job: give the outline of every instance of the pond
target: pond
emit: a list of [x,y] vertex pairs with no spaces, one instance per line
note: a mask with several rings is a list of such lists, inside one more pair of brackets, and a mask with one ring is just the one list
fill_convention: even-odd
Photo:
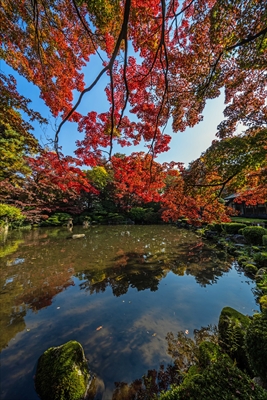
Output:
[[66,228],[44,228],[28,231],[14,231],[10,233],[1,249],[1,293],[0,297],[1,329],[1,400],[38,400],[34,387],[34,375],[38,358],[48,347],[61,345],[69,340],[77,340],[82,344],[91,369],[99,378],[101,384],[99,399],[111,400],[115,382],[129,382],[141,377],[150,369],[158,369],[160,364],[166,365],[172,361],[167,353],[166,336],[168,332],[176,333],[181,330],[191,336],[194,330],[212,324],[217,324],[221,309],[225,306],[231,306],[246,314],[252,315],[258,308],[253,293],[254,283],[235,267],[232,259],[224,252],[203,241],[190,230],[178,230],[175,226],[158,225],[154,226],[103,226],[89,227],[86,231],[81,227],[74,227],[73,233],[85,233],[85,238],[73,240]]

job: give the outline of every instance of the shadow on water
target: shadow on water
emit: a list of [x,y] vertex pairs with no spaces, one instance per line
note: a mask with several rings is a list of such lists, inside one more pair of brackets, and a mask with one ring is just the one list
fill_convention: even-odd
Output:
[[[166,350],[166,336],[169,331],[189,330],[190,335],[194,328],[217,322],[221,307],[228,305],[248,314],[257,307],[252,292],[253,282],[231,267],[232,259],[225,253],[204,242],[192,232],[180,230],[170,226],[100,226],[84,230],[74,227],[72,234],[84,232],[86,237],[78,240],[68,239],[71,233],[64,229],[41,229],[21,232],[15,231],[8,236],[0,248],[1,288],[0,292],[1,366],[2,383],[0,397],[4,400],[38,400],[33,383],[34,367],[39,356],[49,347],[59,345],[74,338],[82,343],[90,365],[97,375],[104,380],[103,399],[120,399],[125,390],[141,391],[139,379],[129,389],[125,382],[130,382],[149,371],[146,382],[157,381],[158,387],[170,381],[165,372],[171,359]],[[119,382],[114,394],[114,382]],[[160,364],[165,365],[157,371]]]

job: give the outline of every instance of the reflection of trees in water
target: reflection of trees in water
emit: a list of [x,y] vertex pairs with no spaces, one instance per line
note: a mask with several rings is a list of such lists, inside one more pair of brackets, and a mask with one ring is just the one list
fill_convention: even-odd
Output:
[[160,365],[158,372],[156,369],[149,370],[142,378],[136,380],[129,384],[122,382],[115,382],[115,386],[116,388],[113,393],[112,400],[149,400],[153,399],[155,395],[160,393],[161,391],[165,391],[173,384],[177,384],[181,383],[181,374],[177,370],[177,368],[173,365],[168,365],[165,370],[164,365]]
[[[117,297],[127,293],[129,287],[135,288],[139,291],[149,289],[154,292],[158,289],[158,285],[161,279],[166,276],[168,270],[162,268],[161,266],[145,264],[143,260],[141,266],[139,261],[144,259],[143,254],[131,252],[132,253],[125,253],[114,258],[115,267],[100,271],[87,271],[78,275],[79,278],[86,281],[80,284],[81,289],[84,289],[90,292],[90,294],[102,292],[109,286],[112,288],[113,294]],[[122,256],[124,260],[127,260],[127,263],[119,267],[117,262]]]
[[124,227],[99,227],[86,231],[86,238],[80,241],[67,240],[69,233],[64,229],[37,230],[12,232],[2,247],[2,256],[1,261],[5,267],[1,269],[0,313],[2,338],[2,347],[6,346],[9,340],[25,328],[24,317],[28,309],[37,311],[52,304],[53,297],[73,284],[72,276],[76,276],[83,281],[79,287],[92,293],[103,292],[111,286],[114,296],[120,296],[126,293],[129,288],[135,288],[139,291],[146,290],[156,291],[161,280],[166,276],[169,271],[181,276],[185,273],[195,276],[197,282],[201,285],[213,284],[229,267],[229,262],[223,258],[224,254],[219,255],[217,250],[209,247],[191,232],[185,232],[171,227],[153,226],[141,227],[127,227],[127,235]]
[[113,259],[113,266],[105,269],[92,269],[76,274],[79,279],[86,281],[80,284],[81,289],[87,290],[90,294],[104,292],[107,287],[111,287],[115,297],[127,293],[129,287],[135,288],[139,291],[148,289],[152,291],[156,291],[161,280],[171,271],[175,274],[181,276],[185,273],[189,275],[195,276],[196,282],[202,286],[215,283],[226,272],[230,269],[230,264],[225,253],[220,252],[219,258],[214,248],[210,249],[206,244],[199,240],[189,248],[184,244],[179,247],[179,254],[175,253],[157,252],[157,254],[153,254],[145,252],[124,252],[121,249]]
[[130,383],[120,382],[115,382],[115,389],[113,393],[112,400],[150,400],[157,397],[161,391],[165,391],[170,388],[171,385],[181,383],[183,379],[184,373],[188,371],[189,367],[197,363],[199,359],[199,344],[204,341],[209,341],[214,343],[218,343],[218,334],[216,326],[209,326],[194,330],[194,337],[192,338],[188,337],[184,332],[179,331],[176,336],[171,332],[168,333],[166,338],[168,349],[168,354],[172,357],[173,363],[166,366],[160,365],[158,370],[154,369],[149,371],[141,378],[137,379]]
[[216,283],[221,276],[231,268],[231,265],[226,252],[219,250],[213,245],[206,244],[205,242],[199,241],[189,248],[185,245],[181,245],[181,258],[179,258],[179,262],[186,262],[186,274],[191,275],[195,277],[196,281],[199,285],[204,286]]
[[[60,251],[53,251],[53,239],[49,238],[47,234],[41,234],[35,231],[25,232],[24,241],[21,239],[22,235],[18,231],[16,240],[7,240],[2,250],[4,255],[0,260],[6,267],[1,269],[0,313],[0,329],[1,333],[0,346],[0,350],[6,347],[9,341],[26,327],[24,319],[29,308],[35,312],[52,304],[53,297],[68,287],[73,284],[72,276],[74,271],[71,266],[71,262],[63,262],[60,258]],[[13,251],[6,251],[12,249]]]

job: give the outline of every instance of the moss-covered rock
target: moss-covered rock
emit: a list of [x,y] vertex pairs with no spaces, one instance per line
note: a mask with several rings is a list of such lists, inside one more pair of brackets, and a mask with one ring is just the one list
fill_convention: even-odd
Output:
[[249,400],[255,399],[260,400],[266,400],[267,396],[267,392],[256,384],[245,374],[238,368],[225,359],[221,359],[221,360],[211,365],[204,370],[203,373],[192,373],[189,379],[185,379],[181,385],[173,388],[160,396],[160,400],[232,400],[236,399]]
[[267,269],[263,268],[260,268],[257,272],[256,276],[255,277],[256,281],[259,282],[260,282],[266,274],[267,277]]
[[261,314],[255,314],[247,330],[245,337],[245,345],[250,365],[255,374],[260,377],[265,384],[267,384],[267,321],[267,316],[265,312]]
[[239,265],[243,267],[245,263],[249,263],[248,262],[250,259],[251,258],[247,255],[242,253],[237,259]]
[[244,337],[247,329],[250,323],[250,318],[246,316],[234,309],[230,307],[226,307],[222,309],[220,316],[218,325],[219,333],[219,341],[220,345],[225,352],[234,360],[236,360],[238,366],[243,369],[249,370],[249,365],[246,354],[244,343]]
[[256,253],[253,257],[253,258],[255,262],[258,266],[260,268],[267,268],[267,252],[262,252],[260,253]]
[[38,361],[35,382],[36,391],[42,400],[79,400],[84,398],[87,390],[89,378],[90,377],[88,367],[81,344],[75,341],[70,341],[58,347],[51,347],[40,357]]
[[266,311],[267,313],[267,295],[264,295],[259,298],[259,303],[262,311]]
[[263,293],[266,292],[267,292],[267,275],[266,270],[261,269],[261,270],[257,271],[259,272],[263,270],[264,271],[263,274],[256,274],[256,282],[258,287]]
[[258,269],[254,264],[250,263],[245,263],[243,267],[245,272],[247,272],[245,273],[251,276],[255,276],[258,270]]

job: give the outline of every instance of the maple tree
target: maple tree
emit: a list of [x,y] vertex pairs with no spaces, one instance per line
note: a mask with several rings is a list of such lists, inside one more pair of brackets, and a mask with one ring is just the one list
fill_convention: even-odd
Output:
[[55,151],[43,151],[38,157],[28,157],[27,161],[32,173],[25,178],[20,185],[15,185],[7,179],[0,182],[0,200],[13,205],[21,209],[29,222],[35,223],[47,218],[53,212],[59,211],[70,212],[74,214],[80,213],[85,208],[80,195],[82,191],[87,191],[98,192],[89,183],[84,172],[75,165],[75,160],[71,157],[65,157],[62,155],[59,159]]
[[[6,0],[1,3],[0,18],[1,25],[0,36],[1,47],[0,56],[9,65],[27,79],[39,87],[42,97],[54,116],[61,116],[61,121],[55,135],[55,149],[59,153],[58,141],[61,130],[66,121],[76,122],[79,131],[84,133],[84,139],[77,142],[76,156],[80,163],[92,167],[100,165],[104,153],[112,164],[119,198],[123,198],[126,191],[129,198],[142,198],[147,201],[163,196],[165,219],[186,215],[192,220],[209,220],[215,209],[218,217],[225,214],[212,185],[226,178],[228,165],[224,164],[224,171],[216,166],[208,172],[204,187],[200,188],[197,182],[194,191],[184,179],[185,175],[180,173],[172,178],[178,182],[163,189],[172,166],[162,166],[160,174],[154,160],[159,153],[169,150],[171,136],[165,133],[167,122],[171,119],[173,132],[183,131],[201,121],[206,101],[219,96],[221,89],[225,91],[225,118],[218,127],[218,148],[221,152],[221,159],[226,159],[222,148],[228,144],[226,139],[235,136],[238,125],[242,122],[245,136],[250,137],[254,129],[260,131],[265,128],[267,115],[266,95],[267,27],[266,23],[267,5],[259,0],[186,0],[180,4],[177,0],[87,0],[22,0],[16,3]],[[90,109],[84,116],[78,108],[84,98],[98,83],[105,74],[110,81],[105,90],[109,109],[101,114]],[[266,194],[261,188],[262,178],[266,177],[266,169],[254,170],[248,164],[245,187],[260,188],[250,194],[262,193],[263,201]],[[118,158],[112,156],[115,142],[122,147],[143,144],[148,147],[148,153]],[[0,84],[14,93],[14,78],[0,75]],[[101,60],[102,66],[97,74],[90,68],[93,55]],[[89,68],[90,82],[86,82],[83,72],[85,65]],[[189,167],[191,178],[199,161]],[[213,166],[208,162],[208,152],[205,158],[208,168]],[[61,189],[66,190],[68,185],[61,183]],[[15,99],[27,106],[16,94]]]

